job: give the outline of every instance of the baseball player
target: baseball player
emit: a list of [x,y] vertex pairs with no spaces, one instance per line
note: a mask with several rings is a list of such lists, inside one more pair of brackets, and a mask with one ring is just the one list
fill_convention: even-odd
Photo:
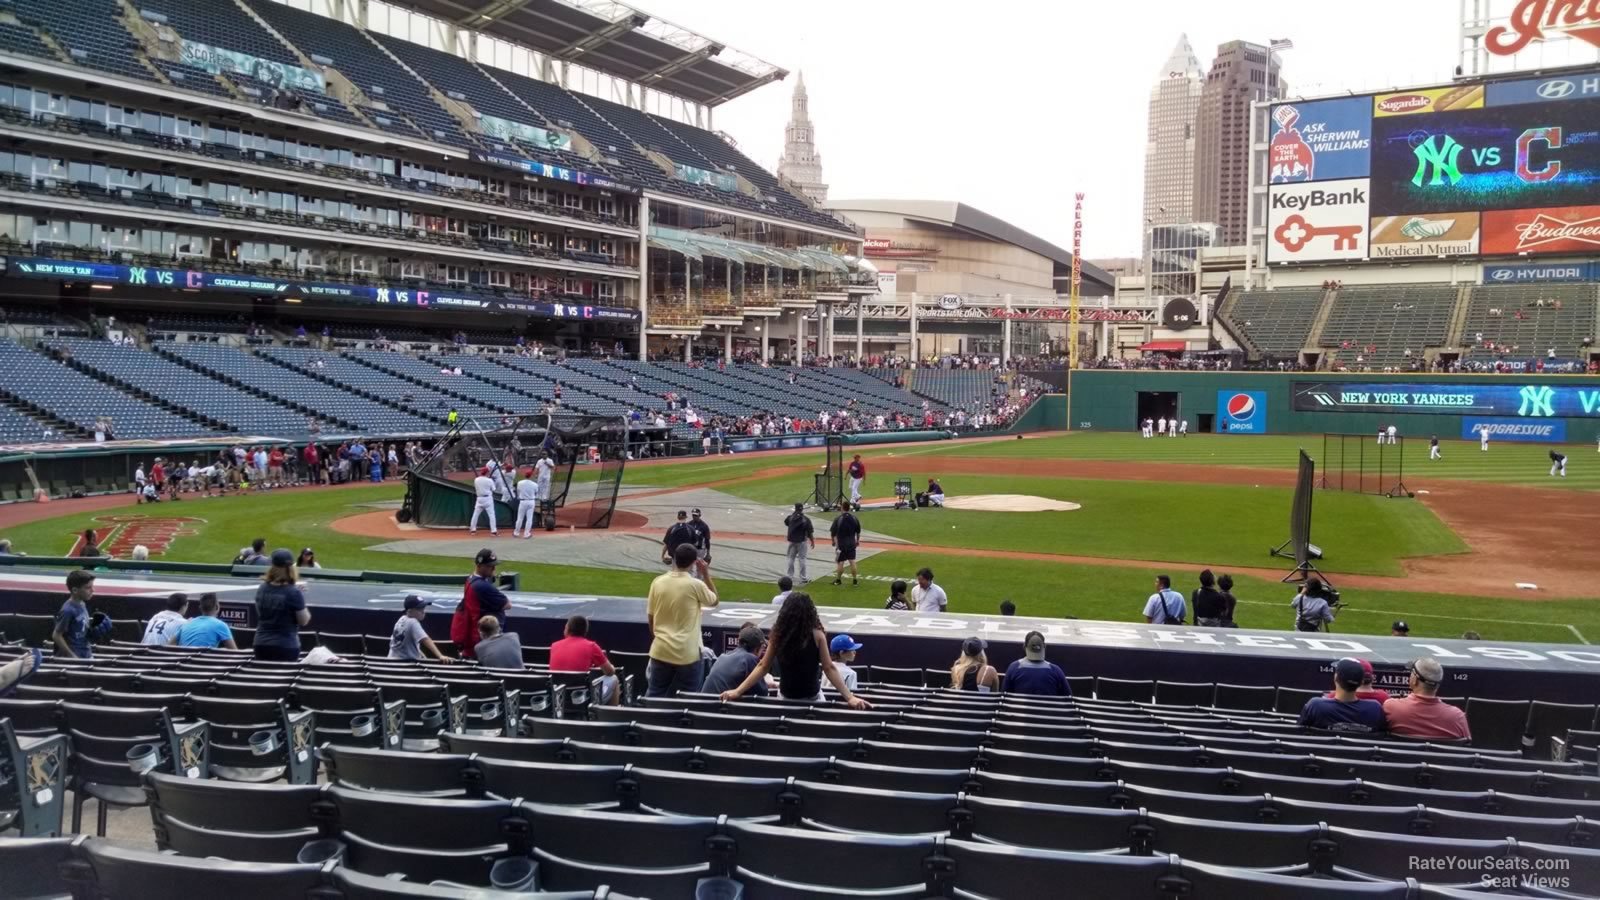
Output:
[[1397,427],[1392,424],[1387,427],[1387,443],[1393,445],[1397,443]]
[[535,523],[540,493],[538,484],[531,476],[531,470],[524,470],[524,477],[517,483],[517,515],[513,535],[530,539]]
[[1167,435],[1169,437],[1177,437],[1179,432],[1179,420],[1175,417],[1169,421]]
[[1141,425],[1141,436],[1144,438],[1148,438],[1152,437],[1153,429],[1153,423],[1151,419],[1147,417],[1142,420]]
[[551,486],[551,480],[554,464],[548,453],[543,453],[535,464],[536,477],[539,497],[543,500],[552,499]]
[[859,454],[855,454],[848,468],[848,472],[850,480],[850,502],[853,507],[859,508],[861,500],[861,486],[867,471]]
[[1384,427],[1380,425],[1377,432],[1377,444],[1382,445],[1384,442],[1386,431]]
[[491,459],[487,464],[491,478],[494,482],[494,491],[497,499],[502,502],[509,502],[514,492],[509,480],[515,475],[509,473],[500,465],[499,461]]
[[1566,474],[1566,466],[1567,456],[1552,449],[1549,453],[1549,457],[1552,463],[1549,475],[1553,477],[1558,475],[1564,478]]
[[1167,429],[1167,419],[1163,416],[1157,419],[1157,434],[1165,437]]
[[469,526],[469,533],[477,534],[479,518],[487,510],[490,533],[498,537],[494,494],[495,486],[493,481],[488,475],[488,467],[480,468],[478,475],[474,479],[475,504]]
[[1179,433],[1182,437],[1187,435],[1187,419],[1180,420],[1179,427]]
[[1487,452],[1489,446],[1490,432],[1489,426],[1485,423],[1479,425],[1478,429],[1480,433],[1480,448],[1481,452]]
[[1430,460],[1438,460],[1442,458],[1439,441],[1436,435],[1430,437]]

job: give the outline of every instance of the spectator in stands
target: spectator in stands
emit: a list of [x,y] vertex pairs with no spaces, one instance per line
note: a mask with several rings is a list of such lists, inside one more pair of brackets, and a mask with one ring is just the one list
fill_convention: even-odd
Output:
[[322,568],[317,560],[313,548],[307,547],[302,549],[296,561],[296,567],[302,570],[309,569],[318,569]]
[[1224,600],[1225,611],[1222,623],[1223,627],[1237,627],[1234,616],[1237,600],[1232,593],[1234,582],[1230,574],[1225,573],[1217,579],[1218,588]]
[[1325,587],[1321,579],[1313,576],[1302,583],[1296,596],[1291,602],[1295,615],[1294,627],[1297,631],[1312,632],[1324,630],[1335,621],[1335,614],[1328,600]]
[[169,634],[168,643],[188,647],[238,649],[230,627],[219,618],[220,603],[216,593],[207,592],[199,598],[199,615],[185,621],[177,630]]
[[1204,569],[1199,576],[1200,586],[1192,592],[1191,603],[1196,625],[1207,627],[1221,627],[1226,614],[1227,605],[1224,596],[1215,588],[1215,577],[1210,569]]
[[1170,576],[1163,574],[1155,577],[1156,592],[1148,598],[1143,613],[1146,622],[1152,624],[1170,624],[1181,625],[1185,624],[1186,608],[1185,601],[1181,594],[1171,589]]
[[834,585],[842,585],[842,575],[847,565],[851,573],[853,586],[860,584],[856,560],[861,531],[860,522],[847,505],[832,522],[829,529],[831,541],[835,547],[836,565]]
[[69,573],[65,583],[70,594],[58,614],[53,629],[53,640],[57,654],[69,658],[89,659],[93,657],[92,640],[104,638],[112,629],[111,619],[103,611],[88,612],[88,601],[93,598],[95,574],[81,569]]
[[253,645],[255,658],[268,661],[296,661],[300,647],[299,629],[308,624],[311,618],[302,593],[297,585],[298,573],[294,565],[294,556],[289,550],[279,548],[271,554],[269,567],[256,593],[257,629]]
[[1391,734],[1414,738],[1470,741],[1471,734],[1465,713],[1460,709],[1439,699],[1438,692],[1444,676],[1443,666],[1431,657],[1421,657],[1410,665],[1410,692],[1406,697],[1385,703],[1383,710]]
[[[747,621],[740,626],[736,646],[718,657],[712,666],[702,687],[703,693],[720,694],[738,687],[759,663],[759,656],[765,637],[755,622]],[[753,696],[766,697],[769,691],[766,679],[758,679],[747,692]]]
[[575,673],[586,674],[595,669],[602,671],[601,700],[602,705],[617,705],[620,699],[619,680],[616,670],[598,644],[588,638],[589,620],[583,615],[573,615],[567,620],[564,630],[564,637],[551,645],[549,653],[549,671],[553,673]]
[[178,591],[167,598],[166,608],[158,612],[149,620],[141,641],[145,645],[164,645],[169,643],[169,638],[186,621],[184,616],[189,604],[187,594]]
[[13,545],[11,539],[0,540],[0,556],[24,555],[13,551]]
[[234,565],[258,566],[269,565],[269,559],[264,554],[266,540],[262,536],[254,539],[248,551],[241,550],[240,555],[234,561]]
[[92,528],[86,528],[82,535],[82,544],[77,555],[81,558],[97,558],[106,556],[99,546],[96,531]]
[[523,670],[524,666],[519,636],[514,632],[504,631],[499,620],[493,615],[484,615],[477,621],[476,630],[478,640],[474,649],[481,668]]
[[951,686],[955,689],[988,693],[997,690],[999,681],[998,673],[988,662],[986,655],[986,642],[979,638],[974,637],[963,641],[961,654],[951,667]]
[[1024,638],[1024,658],[1011,663],[1006,672],[1005,685],[1007,693],[1041,696],[1072,697],[1071,690],[1064,673],[1059,666],[1046,660],[1046,643],[1043,633],[1031,630]]
[[891,593],[885,604],[886,610],[910,611],[913,607],[908,597],[908,586],[905,581],[897,579],[891,583],[890,589]]
[[503,626],[510,601],[496,584],[495,575],[499,559],[492,549],[484,548],[476,553],[474,574],[467,579],[462,600],[455,611],[452,619],[450,639],[457,647],[462,658],[474,658],[479,635],[476,625],[483,616],[492,614]]
[[857,688],[857,674],[849,664],[855,660],[857,653],[864,645],[855,641],[849,634],[838,634],[829,641],[829,654],[846,685],[854,692]]
[[397,620],[392,630],[388,658],[398,660],[421,660],[425,655],[441,662],[450,662],[426,634],[421,624],[432,601],[417,594],[411,594],[404,598],[402,616]]
[[35,648],[30,651],[23,652],[22,655],[0,666],[0,698],[10,697],[18,685],[32,676],[42,664],[42,650]]
[[793,579],[786,575],[780,577],[777,583],[779,593],[774,596],[771,601],[772,605],[781,605],[792,591],[794,586]]
[[813,700],[822,698],[821,683],[824,677],[835,687],[848,707],[854,709],[871,709],[870,704],[850,691],[828,652],[828,641],[812,599],[807,593],[797,591],[791,594],[780,609],[771,631],[767,647],[758,664],[736,688],[720,693],[723,703],[736,700],[748,691],[770,671],[775,661],[779,671],[779,695],[785,699]]
[[1403,620],[1396,620],[1391,627],[1391,636],[1409,637],[1409,625]]
[[[1375,674],[1372,664],[1367,659],[1357,659],[1363,670],[1361,685],[1355,693],[1359,699],[1373,700],[1385,704],[1391,700],[1391,695],[1386,691],[1375,688]],[[1329,691],[1324,696],[1331,698],[1335,696],[1335,692]]]
[[1334,666],[1334,697],[1316,697],[1307,701],[1297,719],[1300,727],[1340,733],[1377,733],[1385,730],[1384,705],[1374,700],[1360,699],[1356,693],[1361,686],[1364,670],[1360,661],[1352,658],[1342,658]]
[[692,544],[679,544],[674,551],[673,569],[653,580],[647,598],[647,620],[652,637],[647,668],[647,696],[667,696],[698,690],[705,674],[701,659],[701,609],[717,607],[718,601],[708,562],[701,560]]
[[915,609],[920,613],[943,613],[948,607],[948,598],[943,588],[934,583],[934,575],[931,568],[923,567],[916,574],[916,584],[911,590],[911,596]]
[[1002,616],[1015,616],[1017,607],[1014,602],[1009,599],[1003,599],[999,605],[999,614]]
[[815,548],[814,528],[810,519],[805,515],[803,503],[795,503],[793,512],[782,521],[786,528],[787,548],[787,575],[794,577],[798,567],[798,584],[808,583],[807,570],[808,551]]

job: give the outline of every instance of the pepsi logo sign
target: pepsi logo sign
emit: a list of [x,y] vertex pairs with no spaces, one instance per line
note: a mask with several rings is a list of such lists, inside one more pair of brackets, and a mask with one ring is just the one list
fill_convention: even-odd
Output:
[[1217,392],[1217,402],[1216,431],[1229,434],[1267,434],[1266,392],[1258,391],[1222,390]]
[[1255,413],[1257,406],[1255,399],[1251,395],[1244,393],[1236,393],[1227,401],[1226,412],[1233,419],[1242,421],[1250,419]]

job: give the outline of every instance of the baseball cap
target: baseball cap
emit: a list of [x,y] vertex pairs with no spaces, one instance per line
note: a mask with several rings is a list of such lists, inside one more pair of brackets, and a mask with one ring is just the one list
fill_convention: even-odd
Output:
[[1024,646],[1025,657],[1031,661],[1042,661],[1045,656],[1045,639],[1041,632],[1033,631],[1025,635]]
[[700,508],[693,508],[691,511],[691,515],[694,517],[701,517],[702,513]]
[[676,516],[678,519],[682,519],[687,518],[687,512],[681,509],[677,511]]
[[1370,661],[1363,659],[1357,659],[1363,670],[1363,680],[1370,680],[1374,678],[1374,670]]
[[830,642],[829,647],[830,653],[836,654],[844,652],[859,650],[863,647],[863,644],[854,641],[850,635],[846,634],[840,634],[833,637]]
[[87,570],[80,569],[69,573],[66,579],[66,585],[69,590],[75,589],[94,582],[96,577],[93,573]]
[[416,594],[408,594],[403,601],[403,608],[408,610],[420,608],[425,608],[431,605],[432,600]]
[[971,656],[975,656],[985,651],[987,646],[986,641],[980,638],[973,637],[965,640],[962,646],[962,650],[965,655]]
[[1433,685],[1441,684],[1444,673],[1442,665],[1435,659],[1428,657],[1421,657],[1411,663],[1411,670],[1420,680]]
[[804,505],[803,503],[794,503],[794,509],[797,513],[803,511]]
[[1392,630],[1407,633],[1409,632],[1409,625],[1403,620],[1397,620],[1392,625]]
[[492,549],[488,548],[483,548],[475,555],[475,564],[480,566],[485,565],[498,565],[498,557]]
[[288,566],[295,564],[295,556],[291,551],[285,548],[280,548],[273,551],[270,558],[272,566]]
[[1341,686],[1351,689],[1358,688],[1362,682],[1364,671],[1361,661],[1351,658],[1344,658],[1337,661],[1335,665],[1335,680]]

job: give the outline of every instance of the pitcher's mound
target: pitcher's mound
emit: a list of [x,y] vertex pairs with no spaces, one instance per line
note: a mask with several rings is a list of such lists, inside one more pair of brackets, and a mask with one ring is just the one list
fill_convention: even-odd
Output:
[[1062,511],[1078,510],[1081,504],[1029,495],[1002,494],[982,495],[948,497],[944,505],[949,508],[969,510],[1017,512]]

